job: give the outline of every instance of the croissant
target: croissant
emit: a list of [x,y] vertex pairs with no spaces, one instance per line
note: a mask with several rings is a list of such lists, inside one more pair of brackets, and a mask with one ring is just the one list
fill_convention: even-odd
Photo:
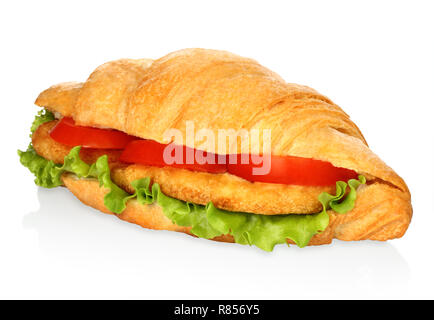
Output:
[[[166,196],[176,200],[193,213],[196,207],[205,209],[210,224],[215,211],[242,216],[245,222],[256,219],[278,219],[288,216],[301,219],[317,216],[322,208],[327,219],[326,226],[317,228],[306,241],[309,245],[329,244],[333,238],[344,240],[387,240],[403,236],[411,222],[412,212],[410,191],[404,181],[374,153],[370,150],[361,132],[346,113],[329,99],[309,87],[285,82],[280,76],[262,66],[258,62],[228,52],[202,49],[186,49],[171,53],[155,61],[148,59],[123,59],[106,63],[98,67],[84,83],[68,82],[53,86],[41,93],[35,103],[58,116],[39,125],[32,135],[32,144],[36,155],[53,163],[49,172],[65,166],[72,147],[61,143],[51,137],[59,118],[72,118],[76,126],[96,128],[100,130],[114,129],[135,138],[167,145],[166,130],[173,129],[180,133],[184,146],[193,149],[200,144],[199,138],[188,139],[188,122],[197,130],[206,129],[217,137],[220,130],[271,130],[269,151],[273,157],[293,157],[318,160],[363,176],[366,181],[350,194],[344,189],[341,196],[354,197],[354,205],[347,213],[340,213],[317,200],[324,193],[339,193],[339,185],[304,185],[250,181],[228,172],[216,173],[191,170],[169,166],[152,166],[122,161],[122,150],[99,150],[83,147],[79,152],[80,160],[90,165],[97,162],[102,155],[107,155],[110,177],[115,185],[128,194],[137,194],[137,198],[128,198],[121,212],[115,213],[120,219],[151,229],[177,231],[196,236],[203,236],[194,225],[178,222],[161,203]],[[106,198],[113,191],[96,178],[84,178],[70,170],[61,172],[59,179],[80,201],[105,213],[114,213],[107,205]],[[266,241],[270,235],[259,236],[245,228],[237,234],[234,227],[217,228],[220,232],[207,234],[206,238],[220,241],[250,244],[254,241]],[[265,140],[261,139],[256,143],[242,143],[242,139],[228,145],[225,154],[253,154],[264,147]],[[145,198],[141,202],[134,182],[144,178],[149,179]],[[201,150],[211,153],[215,152],[217,142],[201,146]],[[287,243],[299,243],[293,237],[287,236]],[[31,165],[21,158],[21,162],[32,170]]]

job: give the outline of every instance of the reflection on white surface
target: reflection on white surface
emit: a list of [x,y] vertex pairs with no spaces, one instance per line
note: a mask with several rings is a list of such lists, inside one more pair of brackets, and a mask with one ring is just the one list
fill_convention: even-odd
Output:
[[[368,241],[358,242],[344,242],[336,241],[331,245],[300,249],[296,247],[277,246],[271,254],[256,248],[210,241],[172,232],[146,230],[140,227],[121,221],[110,215],[105,215],[80,203],[66,189],[57,188],[52,190],[38,189],[40,209],[25,216],[22,222],[26,228],[36,230],[38,234],[40,250],[79,282],[86,278],[85,290],[82,297],[177,298],[305,298],[325,297],[334,298],[380,297],[393,295],[395,290],[404,291],[408,284],[410,273],[408,265],[392,244]],[[283,286],[286,295],[277,294]],[[125,289],[109,291],[114,287]]]

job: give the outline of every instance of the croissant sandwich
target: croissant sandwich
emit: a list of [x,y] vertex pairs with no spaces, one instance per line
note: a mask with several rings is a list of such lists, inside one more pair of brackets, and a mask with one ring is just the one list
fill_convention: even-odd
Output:
[[212,240],[253,245],[270,252],[276,244],[285,243],[299,246],[327,244],[334,238],[342,240],[387,240],[403,236],[412,218],[411,196],[405,182],[375,154],[370,150],[361,132],[344,111],[330,100],[309,87],[287,83],[278,75],[252,60],[222,51],[199,49],[187,49],[171,53],[158,60],[140,59],[122,59],[100,65],[84,83],[71,82],[55,85],[42,92],[34,102],[42,108],[31,127],[32,142],[26,151],[18,151],[21,163],[36,176],[35,184],[47,188],[65,186],[83,203],[104,212],[149,229],[177,231]]

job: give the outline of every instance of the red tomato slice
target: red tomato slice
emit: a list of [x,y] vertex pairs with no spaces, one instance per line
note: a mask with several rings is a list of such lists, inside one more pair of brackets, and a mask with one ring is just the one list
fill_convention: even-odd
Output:
[[[135,163],[144,165],[161,167],[168,166],[187,169],[194,171],[199,171],[213,173],[223,173],[227,171],[225,161],[226,156],[218,156],[215,154],[202,151],[186,147],[187,146],[169,145],[161,144],[151,140],[136,140],[129,143],[121,154],[120,160],[127,163]],[[206,163],[204,158],[213,159],[214,163]],[[191,163],[187,163],[187,159],[191,160]],[[179,158],[175,159],[178,154]],[[164,154],[166,149],[166,155]]]
[[[261,168],[263,165],[256,155],[256,159],[252,159],[252,155],[243,155],[249,158],[249,164],[242,164],[241,159],[242,155],[237,155],[237,160],[236,164],[228,164],[228,172],[235,175],[250,181],[285,184],[317,186],[324,186],[333,185],[338,181],[346,181],[352,178],[357,178],[357,173],[348,169],[335,167],[329,162],[307,158],[288,156],[271,156],[269,161],[270,165],[270,170],[268,174],[260,175],[253,174],[253,168]],[[252,160],[255,160],[258,164],[254,164]]]
[[70,146],[75,146],[80,145],[85,148],[108,149],[122,149],[130,142],[137,138],[117,130],[109,129],[103,129],[81,126],[77,126],[72,118],[64,117],[55,126],[50,133],[51,138],[60,143]]
[[[160,143],[150,140],[136,140],[129,143],[120,156],[120,160],[127,163],[134,163],[160,167],[169,166],[196,171],[215,173],[223,173],[227,172],[253,182],[258,182],[314,186],[325,186],[334,185],[338,180],[345,181],[352,178],[357,178],[357,173],[348,169],[334,167],[331,163],[307,158],[287,156],[283,157],[279,156],[270,156],[270,171],[266,174],[260,175],[254,174],[253,169],[263,167],[262,163],[258,161],[258,157],[249,155],[232,155],[226,156],[218,155],[182,146],[160,144]],[[186,162],[188,152],[195,161],[190,164]],[[213,164],[205,163],[201,157],[215,160]],[[249,164],[242,164],[242,157],[246,157]],[[237,161],[233,164],[229,163],[232,156]],[[175,162],[175,154],[181,155],[177,162]],[[164,153],[166,150],[166,162]]]

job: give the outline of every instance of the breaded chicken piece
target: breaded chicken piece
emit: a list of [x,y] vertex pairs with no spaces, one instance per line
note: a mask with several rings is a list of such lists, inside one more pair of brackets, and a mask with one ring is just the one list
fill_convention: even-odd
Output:
[[[190,202],[204,205],[211,201],[216,207],[227,210],[269,215],[292,213],[296,214],[317,213],[322,209],[317,197],[323,191],[334,192],[335,187],[321,187],[289,185],[253,182],[248,181],[228,173],[220,174],[215,174],[203,172],[197,172],[171,167],[158,167],[138,165],[130,165],[119,162],[120,150],[106,150],[86,149],[82,148],[80,155],[85,162],[93,164],[100,155],[108,154],[112,180],[118,185],[130,193],[134,191],[131,186],[132,181],[149,176],[152,182],[160,185],[162,192],[171,197]],[[64,158],[69,152],[71,148],[54,141],[48,134],[57,121],[52,121],[43,124],[33,133],[32,142],[37,153],[47,159],[52,160],[57,163],[62,163]]]
[[[52,129],[56,124],[57,120],[53,121],[47,122],[39,126],[32,136],[32,144],[36,152],[43,157],[58,164],[63,164],[64,157],[69,153],[72,147],[59,143],[52,139],[49,134]],[[110,166],[117,164],[120,164],[118,160],[122,150],[107,150],[87,148],[82,148],[80,152],[80,157],[85,163],[92,164],[102,155],[107,155]]]

